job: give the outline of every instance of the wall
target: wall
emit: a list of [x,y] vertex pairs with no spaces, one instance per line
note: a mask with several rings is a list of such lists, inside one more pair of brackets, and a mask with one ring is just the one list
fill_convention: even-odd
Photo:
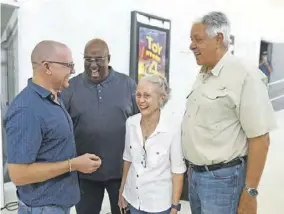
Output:
[[[23,3],[19,12],[19,29],[21,36],[19,38],[19,62],[20,66],[19,83],[19,89],[25,88],[27,78],[31,76],[30,54],[35,44],[44,39],[52,39],[64,42],[69,45],[73,52],[76,65],[76,69],[78,73],[83,71],[83,49],[86,42],[91,39],[97,37],[103,38],[108,42],[112,56],[111,64],[120,72],[128,74],[129,60],[130,10],[139,10],[172,19],[171,63],[170,66],[170,79],[173,90],[172,102],[170,102],[168,108],[173,104],[184,100],[197,72],[197,67],[194,59],[191,53],[187,53],[189,44],[189,33],[192,21],[197,17],[212,10],[221,10],[227,13],[232,23],[232,32],[235,36],[235,54],[245,58],[255,64],[257,63],[260,39],[257,21],[259,21],[257,17],[251,16],[251,11],[246,13],[242,7],[243,1],[237,3],[227,0],[200,0],[197,5],[192,1],[181,0],[173,1],[162,1],[136,0],[134,5],[132,0],[124,0],[119,6],[119,10],[115,6],[117,2],[113,0],[97,1],[86,0],[82,1],[74,0],[71,5],[69,0],[44,0],[40,1],[30,0]],[[174,11],[173,7],[178,7]]]
[[[47,39],[60,41],[66,43],[72,50],[77,73],[83,72],[83,51],[85,43],[89,40],[98,37],[105,39],[108,43],[112,57],[111,64],[114,68],[120,72],[128,74],[129,70],[130,14],[130,10],[137,10],[168,18],[172,21],[170,76],[170,82],[172,89],[172,99],[168,106],[168,110],[174,112],[180,119],[186,96],[194,80],[198,69],[193,56],[188,50],[189,42],[189,34],[192,21],[199,16],[213,10],[220,10],[227,13],[232,23],[232,33],[235,37],[235,54],[248,60],[256,66],[258,63],[260,40],[264,38],[269,41],[277,41],[284,38],[275,36],[279,34],[282,26],[275,27],[271,25],[272,21],[278,16],[278,21],[281,14],[279,8],[275,8],[270,4],[268,0],[249,1],[241,0],[237,1],[229,0],[201,0],[197,1],[191,0],[158,0],[154,1],[148,0],[135,0],[135,5],[133,0],[128,0],[120,1],[118,6],[117,1],[113,0],[96,1],[92,0],[72,0],[72,5],[70,0],[25,0],[21,5],[19,11],[18,31],[19,35],[18,47],[19,51],[19,91],[26,86],[27,80],[32,74],[30,59],[31,52],[36,43],[42,40]],[[263,25],[268,27],[269,31],[262,28]],[[259,9],[252,9],[256,7],[256,1]],[[264,18],[263,14],[270,14]]]

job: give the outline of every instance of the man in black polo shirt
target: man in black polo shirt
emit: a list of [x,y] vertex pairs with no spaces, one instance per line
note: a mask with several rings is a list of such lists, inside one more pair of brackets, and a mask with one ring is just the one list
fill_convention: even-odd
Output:
[[80,180],[81,196],[81,200],[76,207],[77,214],[99,214],[101,209],[105,189],[108,191],[111,207],[112,214],[119,214],[118,200],[119,190],[122,174],[123,163],[122,156],[124,148],[125,132],[125,122],[128,117],[138,112],[135,100],[136,85],[134,81],[126,75],[114,71],[112,67],[108,66],[110,59],[109,48],[103,40],[95,39],[87,43],[84,53],[85,64],[85,71],[70,80],[70,87],[62,92],[63,99],[67,110],[70,114],[74,124],[75,140],[78,154],[82,154],[86,152],[98,155],[102,160],[102,165],[98,171],[91,174],[79,174]]
[[80,196],[77,171],[84,173],[91,173],[97,169],[101,164],[101,160],[95,154],[85,154],[77,158],[74,137],[72,120],[63,105],[61,97],[58,93],[61,89],[69,86],[68,80],[73,71],[72,53],[67,46],[61,43],[53,41],[41,41],[34,49],[31,56],[33,71],[33,78],[28,80],[28,86],[19,93],[9,106],[4,124],[6,130],[8,167],[11,179],[17,187],[17,192],[19,200],[19,205],[18,214],[25,214],[31,213],[36,214],[44,213],[61,214],[68,214],[71,207],[78,203]]

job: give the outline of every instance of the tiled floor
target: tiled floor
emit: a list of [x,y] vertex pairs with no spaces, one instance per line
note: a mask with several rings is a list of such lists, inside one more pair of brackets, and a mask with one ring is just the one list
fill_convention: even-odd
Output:
[[[258,200],[258,204],[259,210],[258,214],[284,214],[284,199],[283,192],[284,170],[284,115],[284,111],[276,113],[279,125],[278,130],[273,131],[271,134],[271,144],[267,162],[260,185],[259,189],[260,193]],[[105,214],[110,212],[108,199],[106,195],[103,205],[101,214]],[[181,214],[191,214],[188,202],[182,202],[182,209]],[[12,212],[2,211],[2,214],[14,214],[17,212]],[[76,214],[75,210],[72,210],[72,214]]]

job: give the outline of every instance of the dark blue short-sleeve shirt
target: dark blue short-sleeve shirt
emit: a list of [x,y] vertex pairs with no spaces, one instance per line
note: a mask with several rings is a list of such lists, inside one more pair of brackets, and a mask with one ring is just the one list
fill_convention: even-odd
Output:
[[[73,123],[68,113],[65,109],[62,101],[59,95],[59,105],[53,101],[54,97],[49,91],[37,85],[30,79],[26,88],[18,94],[9,106],[4,123],[6,131],[7,143],[7,158],[9,164],[29,164],[42,162],[47,163],[65,161],[76,156],[76,152],[73,129]],[[58,205],[66,207],[70,207],[78,203],[80,196],[77,172],[70,172],[46,181],[17,187],[18,195],[21,201],[32,207],[51,205]]]

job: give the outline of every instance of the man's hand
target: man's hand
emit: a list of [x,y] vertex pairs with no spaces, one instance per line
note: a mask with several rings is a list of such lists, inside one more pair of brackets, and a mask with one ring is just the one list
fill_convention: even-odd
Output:
[[257,214],[257,199],[249,195],[246,190],[243,190],[239,203],[238,210],[237,214]]
[[80,156],[72,159],[71,162],[72,170],[77,171],[84,173],[89,174],[97,170],[101,165],[101,159],[97,156],[93,154],[89,154],[87,153],[85,154]]

